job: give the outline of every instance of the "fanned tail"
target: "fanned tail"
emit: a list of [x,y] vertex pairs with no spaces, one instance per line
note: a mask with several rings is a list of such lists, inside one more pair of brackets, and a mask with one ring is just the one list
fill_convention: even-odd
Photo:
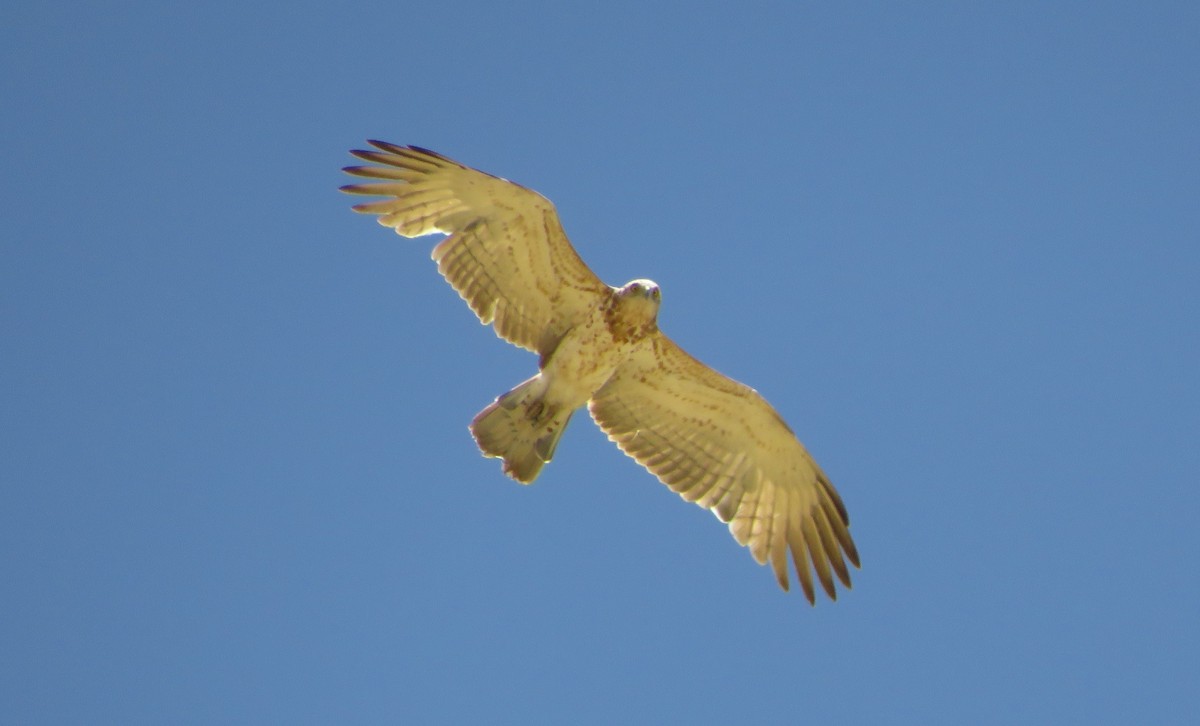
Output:
[[539,376],[534,376],[498,398],[475,417],[470,426],[471,432],[484,455],[503,459],[503,471],[517,481],[527,484],[535,480],[544,464],[551,460],[558,442],[572,414],[573,410],[550,407],[544,403],[544,380]]

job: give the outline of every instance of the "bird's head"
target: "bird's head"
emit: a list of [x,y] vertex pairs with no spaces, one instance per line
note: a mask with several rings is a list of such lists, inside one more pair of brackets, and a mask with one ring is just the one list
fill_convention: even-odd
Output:
[[638,337],[656,329],[656,321],[661,299],[661,294],[658,285],[650,280],[638,279],[630,282],[615,291],[615,304],[611,311],[612,318],[610,322],[614,325],[614,330],[619,329],[627,331],[632,337]]
[[652,301],[657,306],[661,298],[660,288],[655,282],[645,279],[637,279],[627,283],[619,289],[617,294],[622,297],[632,296],[637,297],[641,297]]
[[644,311],[651,318],[656,317],[661,301],[661,294],[659,286],[653,281],[645,279],[638,279],[629,282],[617,291],[617,295],[622,301],[623,307]]

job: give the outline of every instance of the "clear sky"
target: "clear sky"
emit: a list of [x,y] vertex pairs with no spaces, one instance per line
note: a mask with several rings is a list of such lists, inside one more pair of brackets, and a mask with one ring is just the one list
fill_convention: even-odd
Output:
[[[877,723],[881,724],[1196,723],[1200,643],[1200,454],[1200,7],[1195,3],[476,3],[388,1],[375,3],[9,3],[0,14],[0,715],[4,723]],[[663,286],[662,327],[694,355],[762,392],[792,425],[843,494],[864,566],[838,603],[783,593],[711,514],[682,501],[610,444],[585,415],[575,416],[551,465],[526,489],[479,456],[465,426],[478,409],[534,371],[536,360],[481,327],[427,259],[435,238],[407,241],[350,210],[340,169],[367,137],[421,145],[535,188],[554,201],[580,254],[610,284],[647,276]]]

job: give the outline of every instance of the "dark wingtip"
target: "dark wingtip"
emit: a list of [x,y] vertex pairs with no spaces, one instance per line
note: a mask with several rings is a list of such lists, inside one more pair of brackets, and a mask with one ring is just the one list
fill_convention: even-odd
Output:
[[856,547],[852,541],[851,541],[848,548],[843,545],[843,550],[845,553],[847,558],[857,569],[861,569],[860,557]]
[[376,147],[376,148],[394,153],[404,148],[392,143],[380,140],[372,139],[368,139],[367,142],[371,145]]

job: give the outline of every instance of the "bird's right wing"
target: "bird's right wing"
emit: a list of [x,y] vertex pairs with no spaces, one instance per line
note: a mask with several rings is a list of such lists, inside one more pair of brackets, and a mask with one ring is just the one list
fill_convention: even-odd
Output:
[[493,324],[497,334],[510,342],[544,356],[552,352],[562,335],[612,291],[582,261],[565,235],[553,205],[538,193],[509,181],[472,169],[434,152],[417,147],[370,141],[377,150],[355,150],[350,153],[376,165],[347,167],[343,170],[351,175],[384,181],[343,186],[342,192],[388,197],[354,206],[355,211],[380,215],[378,222],[409,238],[438,232],[450,235],[434,248],[432,255],[441,273],[485,324]]

